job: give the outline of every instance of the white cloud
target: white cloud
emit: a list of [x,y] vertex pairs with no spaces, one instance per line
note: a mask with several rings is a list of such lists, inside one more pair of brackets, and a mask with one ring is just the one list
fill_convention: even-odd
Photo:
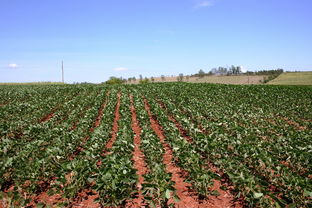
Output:
[[197,9],[206,7],[210,7],[214,5],[214,2],[211,0],[204,0],[206,1],[202,1],[196,4],[195,4],[194,8]]
[[115,70],[113,71],[127,71],[128,69],[129,68],[122,67],[118,67],[113,69]]
[[244,73],[248,71],[247,68],[243,67],[245,66],[239,66],[241,67],[241,71]]
[[9,64],[8,67],[12,69],[17,68],[19,66],[17,64],[13,63],[11,64]]

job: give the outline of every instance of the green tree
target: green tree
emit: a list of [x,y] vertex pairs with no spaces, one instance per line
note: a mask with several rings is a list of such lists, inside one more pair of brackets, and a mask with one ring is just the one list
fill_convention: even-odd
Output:
[[119,78],[115,77],[110,77],[109,80],[106,81],[105,84],[122,84],[123,82],[123,80]]
[[178,77],[177,76],[177,81],[182,82],[183,80],[183,76],[184,78],[183,73],[180,73]]
[[145,78],[143,81],[143,79],[138,82],[141,84],[146,84],[150,82],[148,78]]
[[198,73],[198,75],[201,79],[202,78],[205,76],[205,73],[201,68]]

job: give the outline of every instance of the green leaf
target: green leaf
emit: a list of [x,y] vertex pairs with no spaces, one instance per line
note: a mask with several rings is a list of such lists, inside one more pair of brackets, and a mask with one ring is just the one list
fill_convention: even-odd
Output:
[[181,201],[179,197],[176,195],[174,195],[174,201],[176,202],[180,202]]
[[254,198],[258,199],[262,197],[263,195],[263,193],[260,193],[254,192]]
[[291,208],[296,208],[296,204],[294,203],[290,204],[286,207]]
[[211,192],[211,195],[215,196],[219,196],[221,194],[216,190],[215,190]]
[[38,203],[37,205],[36,203],[36,208],[43,208],[45,205],[42,203]]
[[165,197],[168,199],[170,199],[171,195],[171,190],[167,189],[165,193]]
[[312,197],[312,192],[305,190],[304,191],[303,195],[306,197]]

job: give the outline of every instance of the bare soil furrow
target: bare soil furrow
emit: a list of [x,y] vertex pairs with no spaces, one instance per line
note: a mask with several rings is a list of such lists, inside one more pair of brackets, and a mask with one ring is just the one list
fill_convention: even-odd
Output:
[[[214,184],[212,188],[209,190],[217,192],[220,194],[218,196],[210,195],[207,199],[203,200],[200,200],[200,207],[213,207],[217,208],[232,207],[242,207],[239,203],[234,201],[235,197],[233,195],[230,191],[234,190],[233,186],[229,186],[229,184],[225,181],[228,181],[224,178],[220,180],[213,179]],[[168,114],[168,110],[163,102],[159,101],[158,102],[160,105],[167,113],[169,120],[172,121],[179,130],[180,134],[184,139],[190,143],[192,143],[194,139],[189,136],[188,135],[188,131],[185,129],[183,127],[174,117],[174,116],[169,113]],[[223,172],[218,169],[211,163],[210,164],[209,162],[208,167],[210,171],[219,175],[224,176]],[[224,190],[220,188],[222,187],[226,187],[226,190]]]
[[56,112],[57,108],[53,110],[51,110],[53,111],[43,117],[44,118],[40,119],[40,123],[42,123],[48,121],[53,117],[55,112]]
[[145,108],[150,118],[150,120],[151,126],[153,130],[159,138],[162,145],[165,151],[164,155],[163,156],[163,162],[166,166],[166,171],[171,174],[172,174],[171,180],[175,182],[174,187],[176,191],[176,194],[180,200],[181,201],[178,201],[174,200],[172,196],[168,202],[168,205],[174,203],[175,207],[184,208],[195,208],[199,207],[199,205],[198,196],[197,196],[189,190],[189,187],[191,187],[191,184],[185,182],[185,178],[183,176],[183,172],[186,172],[174,164],[174,161],[172,149],[171,149],[169,144],[165,141],[165,136],[163,132],[161,127],[155,117],[151,112],[150,107],[147,100],[145,98],[144,100]]
[[146,165],[145,161],[145,157],[143,153],[140,148],[141,140],[140,136],[142,130],[137,119],[136,111],[134,106],[133,103],[133,98],[134,97],[130,96],[131,107],[132,119],[132,129],[135,135],[134,136],[134,147],[133,156],[132,160],[134,161],[134,166],[137,171],[136,172],[138,176],[137,188],[138,190],[138,195],[137,197],[133,199],[128,201],[126,207],[138,207],[147,206],[144,202],[144,197],[142,193],[142,184],[144,183],[144,179],[143,175],[145,175],[148,171],[147,165]]

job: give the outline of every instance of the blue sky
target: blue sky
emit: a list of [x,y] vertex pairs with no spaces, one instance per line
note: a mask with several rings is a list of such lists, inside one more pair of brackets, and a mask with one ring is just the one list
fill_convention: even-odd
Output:
[[0,82],[61,81],[61,60],[64,60],[65,74],[65,81],[69,83],[76,82],[103,82],[111,76],[121,76],[125,78],[142,75],[147,77],[165,75],[190,74],[195,73],[200,69],[207,71],[214,67],[221,66],[239,65],[248,70],[257,70],[281,68],[288,70],[312,70],[312,0],[306,0],[26,0],[0,0]]

